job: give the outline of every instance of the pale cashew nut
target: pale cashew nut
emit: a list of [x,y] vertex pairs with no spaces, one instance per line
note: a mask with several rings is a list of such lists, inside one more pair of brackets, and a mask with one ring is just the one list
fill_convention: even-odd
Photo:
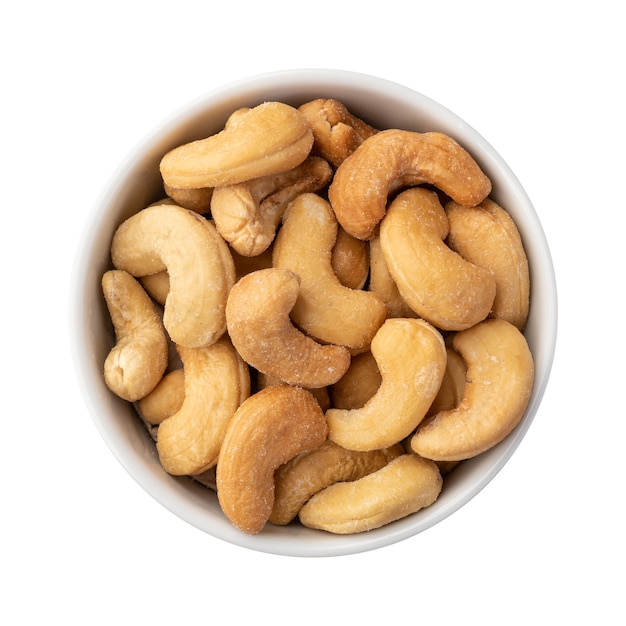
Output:
[[250,384],[248,369],[226,336],[208,347],[194,348],[177,347],[183,364],[184,372],[184,400],[179,410],[161,422],[157,437],[157,449],[160,461],[166,472],[175,475],[190,475],[202,473],[216,464],[222,443],[230,420],[241,403],[249,396]]
[[408,181],[411,185],[429,183],[439,188],[452,199],[465,206],[474,206],[487,197],[491,190],[491,182],[468,152],[449,136],[438,132],[420,133],[402,130],[391,129],[382,131],[365,140],[338,168],[329,190],[329,198],[340,224],[353,236],[363,239],[371,239],[376,233],[376,227],[385,214],[389,192]]
[[305,116],[312,128],[314,137],[313,151],[328,160],[333,166],[338,167],[366,138],[376,134],[377,130],[350,112],[344,104],[334,99],[316,99],[300,106],[299,110]]
[[528,259],[517,226],[506,210],[490,199],[486,199],[476,207],[465,207],[453,202],[447,203],[445,207],[450,226],[448,245],[467,260],[490,271],[496,283],[496,292],[490,316],[509,321],[523,331],[529,312],[529,301],[530,283]]
[[470,327],[486,318],[491,309],[496,291],[495,281],[489,271],[466,260],[447,246],[444,241],[448,233],[448,219],[436,193],[422,188],[413,188],[399,194],[389,206],[380,227],[380,237],[382,249],[388,269],[405,301],[416,313],[442,330],[461,330]]
[[363,452],[347,450],[327,440],[320,446],[314,449],[300,454],[278,468],[274,475],[275,487],[275,496],[273,509],[268,521],[278,525],[286,525],[294,519],[302,507],[314,494],[335,483],[356,480],[381,468],[394,458],[405,452],[400,443],[388,449]]
[[387,320],[376,334],[371,345],[371,351],[379,368],[382,379],[379,389],[362,408],[348,410],[331,408],[325,413],[329,428],[329,439],[347,449],[360,450],[380,449],[397,443],[412,433],[424,417],[439,390],[444,375],[446,363],[446,352],[444,340],[438,330],[423,320],[396,318]]
[[148,424],[153,425],[157,425],[180,410],[182,406],[185,396],[184,387],[184,369],[176,369],[167,373],[163,377],[152,391],[137,402],[137,408],[143,420]]
[[352,482],[338,482],[318,492],[300,509],[299,518],[303,525],[337,534],[359,533],[377,528],[403,518],[433,504],[437,499],[441,491],[443,483],[439,469],[433,461],[421,458],[414,454],[401,454],[380,469]]
[[287,171],[232,185],[219,187],[214,190],[211,206],[211,213],[218,231],[236,252],[244,256],[258,256],[271,245],[287,205],[301,193],[319,191],[330,181],[333,172],[328,162],[320,157],[311,156],[297,166]]
[[209,345],[221,337],[226,328],[225,309],[228,293],[235,280],[234,263],[225,243],[209,221],[196,213],[174,205],[161,205],[146,208],[132,216],[120,225],[114,235],[111,250],[114,267],[128,271],[132,276],[140,277],[168,270],[170,287],[164,306],[163,323],[171,338],[176,344],[188,347],[200,347]]
[[301,283],[298,298],[290,314],[297,326],[313,337],[322,342],[345,346],[354,352],[367,350],[374,335],[388,314],[384,303],[379,296],[368,291],[351,289],[341,283],[334,272],[331,262],[333,247],[336,241],[338,226],[329,203],[318,195],[309,193],[301,195],[292,202],[284,216],[283,223],[274,243],[273,262],[275,267],[288,269],[299,275]]
[[234,526],[246,533],[257,534],[263,529],[272,511],[274,500],[274,472],[283,464],[298,454],[321,445],[327,436],[327,427],[323,412],[310,392],[303,389],[282,384],[268,387],[251,396],[241,404],[230,422],[223,442],[216,474],[218,499],[224,513]]
[[178,189],[205,187],[215,187],[239,183],[250,179],[286,171],[298,165],[309,155],[313,142],[313,133],[305,117],[296,109],[286,104],[277,102],[266,102],[248,110],[240,110],[236,116],[232,116],[225,128],[217,134],[182,145],[168,152],[161,161],[160,170],[165,184]]
[[419,455],[439,461],[450,461],[461,460],[475,456],[489,449],[504,439],[519,423],[527,406],[533,386],[534,369],[533,358],[524,336],[513,324],[504,320],[489,319],[469,329],[457,333],[453,339],[453,347],[464,359],[467,365],[467,379],[461,402],[453,409],[440,412],[422,423],[411,439],[411,448]]
[[157,385],[166,369],[168,362],[168,348],[166,334],[160,317],[153,303],[138,281],[125,271],[117,270],[110,270],[104,273],[101,283],[105,300],[115,332],[116,342],[104,361],[104,379],[109,389],[118,396],[128,401],[133,402],[147,395]]
[[246,362],[261,372],[275,377],[291,385],[312,388],[324,387],[337,381],[346,371],[350,363],[350,355],[347,347],[334,345],[322,345],[295,327],[289,315],[297,299],[300,287],[299,277],[293,271],[277,268],[270,268],[250,273],[240,279],[231,290],[226,307],[226,313],[228,332],[236,348]]

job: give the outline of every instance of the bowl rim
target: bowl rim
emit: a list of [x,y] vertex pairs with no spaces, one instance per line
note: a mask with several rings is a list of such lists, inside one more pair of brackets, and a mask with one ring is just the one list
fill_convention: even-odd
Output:
[[[381,77],[347,70],[314,68],[281,70],[245,77],[207,91],[175,110],[138,141],[112,172],[88,214],[75,255],[70,282],[68,328],[72,361],[81,393],[95,426],[112,453],[135,481],[152,497],[177,516],[214,537],[242,547],[277,555],[303,557],[348,555],[379,548],[396,543],[418,534],[439,523],[461,508],[487,486],[505,465],[520,444],[535,417],[549,381],[557,341],[558,309],[556,278],[548,243],[536,212],[521,183],[493,147],[475,130],[450,110],[418,91]],[[169,136],[180,133],[181,128],[219,101],[223,108],[230,102],[241,101],[245,92],[248,100],[262,100],[265,95],[288,92],[313,93],[354,92],[355,98],[373,89],[391,101],[405,101],[409,110],[421,107],[446,120],[448,131],[472,145],[472,154],[480,154],[492,167],[498,164],[498,178],[506,180],[516,202],[525,207],[527,224],[541,272],[542,357],[531,398],[524,417],[514,432],[496,447],[498,452],[484,461],[480,479],[459,490],[446,506],[435,508],[419,521],[403,519],[379,529],[353,535],[311,534],[310,529],[291,529],[287,538],[283,528],[268,528],[258,535],[245,535],[228,524],[218,524],[197,501],[207,490],[197,485],[186,485],[181,491],[179,479],[155,474],[154,459],[147,459],[136,454],[141,442],[123,440],[102,407],[114,411],[117,399],[104,397],[102,380],[96,381],[95,349],[87,343],[86,325],[94,306],[88,299],[95,277],[99,281],[94,242],[100,231],[111,226],[111,216],[105,209],[116,202],[120,187],[140,166],[145,166],[144,155],[154,151]]]

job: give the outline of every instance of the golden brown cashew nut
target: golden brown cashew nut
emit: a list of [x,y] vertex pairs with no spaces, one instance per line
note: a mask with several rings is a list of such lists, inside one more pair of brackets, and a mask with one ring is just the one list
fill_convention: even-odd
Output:
[[226,336],[211,345],[201,348],[188,348],[177,346],[184,368],[184,400],[179,410],[161,422],[158,432],[157,447],[161,463],[166,472],[175,475],[190,475],[202,473],[216,464],[228,424],[238,407],[249,396],[250,386],[248,370]]
[[286,525],[296,517],[301,508],[314,494],[335,483],[356,480],[383,467],[392,459],[405,452],[400,444],[387,449],[362,452],[347,450],[329,441],[325,441],[322,445],[314,449],[300,454],[278,468],[274,475],[275,487],[275,496],[273,509],[268,521],[278,525]]
[[329,392],[332,407],[338,409],[355,409],[362,408],[374,395],[379,388],[382,380],[374,355],[370,351],[366,351],[352,357],[350,366],[342,378],[329,388]]
[[299,518],[303,525],[338,534],[358,533],[377,528],[407,516],[431,505],[438,497],[441,491],[443,482],[437,465],[432,461],[421,458],[414,454],[404,454],[392,460],[380,469],[352,482],[341,482],[333,484],[314,495],[300,510]]
[[491,190],[491,183],[474,160],[456,141],[444,134],[435,132],[423,133],[392,129],[382,131],[365,140],[338,168],[329,190],[329,198],[340,224],[353,236],[363,239],[371,239],[375,234],[376,227],[385,214],[389,192],[406,181],[411,184],[430,183],[437,187],[458,203],[467,206],[474,206],[487,197]]
[[467,365],[467,380],[461,402],[455,408],[438,413],[421,425],[411,440],[411,447],[417,454],[439,461],[450,461],[461,460],[475,456],[499,443],[516,427],[523,415],[529,400],[533,385],[534,367],[532,355],[522,333],[512,324],[504,320],[490,319],[455,335],[453,341],[453,348],[461,354]]
[[490,316],[509,321],[523,331],[528,316],[530,284],[528,259],[517,227],[510,215],[500,206],[489,198],[476,207],[464,207],[451,201],[445,206],[450,226],[448,245],[467,260],[490,271],[496,283],[496,292]]
[[316,99],[300,106],[299,110],[305,116],[312,128],[314,136],[313,151],[322,156],[336,167],[360,145],[366,138],[371,136],[378,131],[350,112],[344,104],[334,99]]
[[464,359],[455,351],[448,347],[446,351],[447,355],[446,367],[441,386],[434,400],[427,413],[427,417],[444,410],[454,409],[459,404],[463,396],[467,375],[467,368]]
[[334,272],[331,261],[333,248],[337,235],[338,226],[329,203],[318,195],[309,193],[301,195],[292,202],[284,216],[283,223],[274,243],[273,260],[274,267],[288,269],[299,275],[301,281],[299,296],[290,314],[294,322],[307,333],[321,342],[347,346],[350,350],[356,352],[368,349],[372,338],[386,317],[386,308],[380,296],[367,291],[350,289],[341,283]]
[[236,252],[244,256],[257,256],[267,249],[274,239],[276,230],[289,203],[301,193],[318,191],[328,183],[332,176],[332,170],[328,162],[320,157],[310,156],[302,163],[288,171],[263,177],[248,181],[215,189],[211,203],[211,213],[218,231]]
[[382,249],[388,268],[403,298],[414,311],[437,327],[444,330],[461,330],[470,327],[486,318],[490,311],[496,292],[495,281],[489,271],[471,263],[450,249],[444,242],[448,232],[448,219],[436,193],[422,188],[413,188],[399,194],[390,205],[380,227],[380,237]]
[[253,395],[242,403],[230,422],[222,447],[217,468],[217,490],[219,502],[225,514],[232,524],[244,532],[254,534],[260,532],[268,520],[273,507],[274,497],[274,473],[277,468],[298,454],[321,445],[326,438],[327,428],[323,413],[314,397],[307,390],[282,384],[269,387]]
[[159,315],[154,305],[140,284],[129,273],[119,270],[111,270],[104,273],[102,280],[102,290],[116,335],[116,343],[107,356],[104,365],[104,378],[108,388],[121,398],[133,402],[147,395],[157,385],[166,369],[168,361],[168,350],[166,334]]
[[188,347],[200,347],[212,344],[226,331],[225,312],[226,298],[235,279],[234,263],[225,243],[210,222],[196,213],[174,205],[161,205],[146,208],[129,218],[119,226],[113,237],[111,252],[114,267],[127,271],[134,276],[140,277],[168,270],[170,288],[164,307],[163,323],[171,338],[177,344]]
[[376,334],[370,346],[383,380],[375,395],[362,408],[349,410],[331,408],[325,413],[329,428],[329,439],[347,449],[360,450],[380,449],[398,443],[412,432],[424,417],[439,389],[445,372],[446,360],[445,344],[440,333],[424,320],[398,318],[387,320]]
[[240,110],[219,133],[175,148],[166,154],[161,161],[160,170],[165,184],[179,189],[203,187],[215,187],[234,184],[259,177],[286,171],[298,165],[308,156],[313,143],[313,134],[308,122],[297,109],[279,102],[266,102],[248,110]]
[[346,371],[350,362],[349,350],[342,346],[320,344],[304,334],[292,324],[289,315],[298,296],[300,285],[298,276],[288,269],[270,268],[250,273],[239,280],[231,290],[226,309],[228,331],[235,346],[245,361],[258,370],[292,385],[308,388],[324,387],[337,381]]
[[177,369],[167,372],[152,391],[137,403],[137,408],[143,420],[149,424],[154,425],[158,425],[167,418],[179,411],[183,403],[185,395],[184,390],[184,373],[183,369]]
[[367,243],[351,236],[343,228],[338,227],[336,240],[332,251],[331,260],[331,266],[338,279],[343,285],[352,289],[362,289],[366,284],[369,274],[369,248]]

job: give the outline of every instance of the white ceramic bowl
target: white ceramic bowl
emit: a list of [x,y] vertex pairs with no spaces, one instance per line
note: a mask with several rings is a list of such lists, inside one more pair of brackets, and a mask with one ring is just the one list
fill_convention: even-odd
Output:
[[[557,309],[555,278],[549,248],[535,210],[517,178],[488,142],[456,115],[418,92],[380,78],[337,70],[294,70],[262,75],[235,82],[201,96],[165,120],[124,160],[95,206],[77,254],[70,307],[70,319],[75,366],[84,397],[96,425],[114,455],[136,481],[163,506],[187,522],[222,540],[263,552],[296,556],[330,556],[361,552],[398,542],[425,530],[457,511],[491,481],[518,447],[538,409],[547,383],[556,343]],[[465,462],[450,475],[438,500],[430,507],[387,526],[361,534],[341,536],[291,525],[283,528],[268,524],[261,534],[251,537],[236,530],[221,512],[215,494],[190,479],[170,477],[161,469],[154,445],[130,405],[114,396],[105,386],[102,375],[103,362],[111,344],[105,330],[109,322],[100,287],[101,274],[109,267],[111,238],[119,222],[163,195],[158,167],[162,154],[177,145],[218,132],[231,112],[240,107],[250,107],[271,99],[297,105],[318,96],[342,100],[353,112],[381,128],[393,127],[419,131],[436,130],[449,134],[469,150],[493,182],[492,198],[505,207],[517,222],[529,259],[532,285],[530,314],[525,334],[535,359],[536,377],[528,408],[519,426],[505,441],[474,459]]]

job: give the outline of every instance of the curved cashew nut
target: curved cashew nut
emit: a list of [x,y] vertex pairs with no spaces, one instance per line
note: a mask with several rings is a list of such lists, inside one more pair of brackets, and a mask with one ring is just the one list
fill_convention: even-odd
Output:
[[302,524],[308,527],[320,529],[337,534],[357,533],[377,528],[407,516],[431,505],[438,497],[441,491],[443,482],[437,465],[432,461],[421,458],[414,454],[401,454],[380,469],[352,482],[338,482],[315,494],[300,510],[299,517]]
[[282,384],[268,387],[249,397],[239,408],[230,422],[223,442],[217,469],[217,490],[219,502],[225,514],[234,526],[247,533],[254,534],[260,532],[268,520],[273,507],[274,497],[274,472],[283,464],[298,454],[321,445],[327,436],[327,427],[322,410],[311,393],[303,389]]
[[486,318],[490,311],[496,292],[495,281],[489,271],[468,261],[450,249],[444,242],[448,232],[448,219],[436,193],[422,188],[413,188],[401,193],[390,205],[380,227],[380,237],[382,249],[389,270],[403,298],[414,311],[437,327],[446,330],[461,330],[470,327]]
[[381,374],[382,382],[376,393],[362,408],[349,410],[331,408],[325,413],[329,428],[329,439],[347,449],[360,450],[378,449],[390,446],[402,440],[412,432],[424,417],[439,389],[445,372],[446,360],[445,344],[440,333],[424,320],[396,318],[387,320],[377,333],[372,342],[371,349]]
[[274,242],[273,263],[275,267],[289,269],[298,275],[301,281],[299,295],[291,313],[293,321],[307,333],[322,342],[346,346],[352,351],[356,352],[368,349],[370,341],[387,316],[386,308],[380,296],[367,291],[350,289],[341,283],[334,272],[331,264],[332,252],[336,240],[338,226],[329,203],[319,196],[310,193],[301,195],[293,201],[284,216],[283,225]]
[[467,368],[464,360],[456,351],[448,347],[446,351],[447,354],[446,367],[441,386],[438,393],[428,411],[426,417],[429,417],[441,411],[456,408],[462,399],[467,377]]
[[328,388],[332,407],[338,409],[360,409],[372,398],[380,386],[382,379],[376,360],[370,350],[353,356],[349,367],[343,377],[333,385]]
[[305,116],[312,128],[314,137],[313,151],[327,159],[333,166],[337,167],[368,137],[372,136],[378,131],[350,112],[344,104],[334,99],[316,99],[300,106],[299,111]]
[[108,388],[121,398],[133,402],[147,395],[157,385],[166,369],[168,362],[168,348],[166,334],[159,315],[153,303],[140,284],[127,272],[119,270],[111,270],[104,273],[101,284],[106,304],[108,308],[116,335],[116,343],[105,359],[104,368],[104,378]]
[[288,204],[301,193],[317,191],[326,185],[332,177],[332,170],[328,162],[321,158],[311,156],[297,166],[285,172],[265,176],[248,181],[215,189],[211,203],[211,213],[218,231],[236,252],[244,256],[257,256],[267,249],[274,239],[278,225]]
[[225,306],[228,293],[235,280],[234,263],[225,243],[210,222],[198,214],[174,205],[161,205],[146,208],[129,218],[119,226],[113,238],[111,253],[114,266],[138,277],[168,270],[170,288],[165,302],[163,323],[171,338],[177,344],[188,347],[200,347],[212,344],[226,331]]
[[437,187],[458,203],[467,206],[474,206],[487,197],[491,190],[491,183],[474,160],[456,141],[444,134],[435,132],[423,133],[392,129],[380,132],[365,140],[338,168],[329,190],[329,198],[340,224],[353,236],[363,239],[371,239],[375,234],[376,227],[385,214],[389,192],[408,178],[411,184],[430,183]]
[[239,183],[250,179],[286,171],[298,165],[309,155],[313,142],[312,131],[305,117],[295,108],[279,102],[267,102],[248,110],[241,110],[231,117],[223,130],[212,136],[185,144],[170,151],[161,159],[160,170],[165,184],[175,188],[215,187]]
[[334,345],[322,345],[303,333],[292,324],[289,315],[298,296],[300,282],[298,276],[288,269],[270,268],[250,273],[239,280],[230,292],[226,309],[228,332],[236,348],[246,362],[263,373],[273,376],[291,385],[312,388],[323,387],[334,383],[344,374],[350,363],[350,354],[346,347]]
[[184,367],[184,398],[180,409],[161,423],[158,430],[157,449],[161,463],[166,472],[175,475],[190,475],[202,473],[216,464],[219,452],[230,420],[239,406],[250,393],[249,371],[226,336],[208,347],[194,348],[177,347]]
[[137,408],[143,420],[150,425],[158,425],[167,418],[179,411],[182,406],[185,397],[184,386],[184,369],[176,369],[167,373],[163,377],[152,391],[137,402]]
[[445,461],[461,460],[475,456],[499,443],[516,427],[523,415],[529,400],[533,385],[534,367],[532,355],[522,333],[512,324],[504,320],[490,319],[455,335],[453,341],[453,348],[461,354],[467,365],[467,380],[461,402],[455,408],[438,413],[424,422],[411,439],[411,448],[419,455],[436,460]]
[[369,248],[366,242],[351,236],[342,228],[338,227],[336,240],[331,255],[331,265],[337,278],[344,286],[357,290],[362,289],[366,284],[369,274]]
[[314,494],[335,483],[356,480],[379,469],[404,452],[403,447],[399,444],[388,449],[363,452],[347,450],[329,441],[325,441],[322,445],[310,451],[303,452],[283,465],[274,473],[275,489],[274,507],[268,521],[278,525],[286,525],[296,517],[301,508]]
[[496,283],[496,292],[490,316],[509,321],[523,331],[529,312],[529,296],[530,288],[529,265],[521,237],[516,225],[508,213],[494,201],[487,199],[476,207],[465,207],[453,202],[447,203],[445,207],[450,226],[448,245],[467,260],[490,271]]

